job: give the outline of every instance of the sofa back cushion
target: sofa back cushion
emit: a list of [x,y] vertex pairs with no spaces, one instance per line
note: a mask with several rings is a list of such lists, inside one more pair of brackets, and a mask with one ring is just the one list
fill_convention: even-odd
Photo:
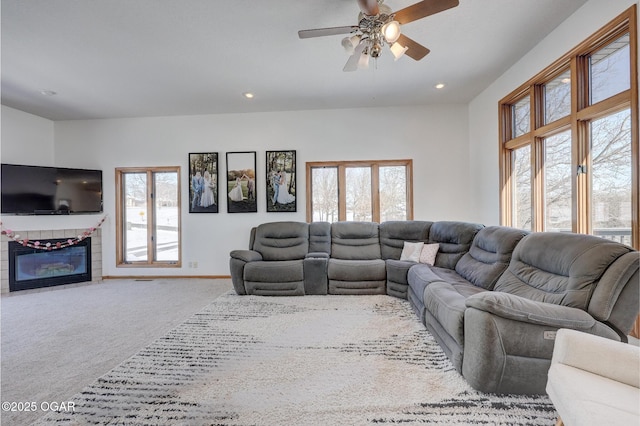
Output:
[[429,232],[432,222],[426,221],[387,221],[379,225],[381,255],[383,260],[390,259],[399,260],[404,246],[404,242],[428,242]]
[[381,254],[379,240],[379,224],[372,222],[334,222],[331,226],[331,258],[350,260],[364,260],[381,259]]
[[331,223],[327,222],[311,222],[309,225],[309,253],[318,253],[318,252],[330,254],[331,248]]
[[495,285],[494,290],[514,294],[531,300],[573,307],[586,310],[596,287],[604,273],[618,258],[633,250],[624,245],[589,235],[553,232],[540,232],[526,235],[515,248],[508,268]]
[[432,223],[429,233],[429,243],[439,243],[439,251],[436,257],[435,266],[451,269],[455,269],[456,265],[463,255],[469,251],[472,241],[479,230],[483,228],[483,225],[465,222],[442,221]]
[[279,260],[290,260],[303,259],[308,252],[309,244],[309,224],[301,222],[272,222],[261,224],[256,228],[253,249],[261,254],[264,260],[270,261]]
[[474,285],[491,291],[498,279],[508,267],[514,248],[528,232],[516,228],[497,226],[490,226],[481,229],[476,235],[469,250],[458,262],[455,268],[456,272]]

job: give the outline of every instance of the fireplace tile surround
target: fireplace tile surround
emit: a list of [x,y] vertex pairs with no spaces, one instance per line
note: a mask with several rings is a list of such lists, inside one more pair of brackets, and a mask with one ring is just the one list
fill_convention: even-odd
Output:
[[[68,238],[74,238],[86,232],[86,228],[82,229],[66,229],[44,230],[19,231],[14,230],[15,234],[25,237],[32,241],[37,240],[42,240]],[[91,282],[98,282],[102,281],[102,252],[101,229],[97,228],[91,236],[91,273],[92,278]],[[9,292],[9,269],[8,242],[12,240],[3,235],[0,244],[0,293],[4,294]],[[48,290],[57,287],[46,287],[41,289],[29,290],[22,291],[39,291]]]

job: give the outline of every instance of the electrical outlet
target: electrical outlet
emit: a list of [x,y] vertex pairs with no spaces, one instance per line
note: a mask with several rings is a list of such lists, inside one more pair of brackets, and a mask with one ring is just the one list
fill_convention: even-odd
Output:
[[196,261],[194,262],[193,263],[193,268],[198,268],[198,262]]
[[188,268],[193,268],[193,262],[188,262]]

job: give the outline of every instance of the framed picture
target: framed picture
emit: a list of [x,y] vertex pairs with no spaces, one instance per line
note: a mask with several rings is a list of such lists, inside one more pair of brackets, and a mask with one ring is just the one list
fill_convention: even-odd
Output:
[[226,152],[227,172],[227,209],[228,213],[244,213],[257,212],[256,177],[256,151],[249,152]]
[[267,212],[296,212],[296,150],[291,150],[287,151],[266,151],[267,208]]
[[189,180],[190,184],[189,189],[189,213],[218,213],[218,153],[189,153]]

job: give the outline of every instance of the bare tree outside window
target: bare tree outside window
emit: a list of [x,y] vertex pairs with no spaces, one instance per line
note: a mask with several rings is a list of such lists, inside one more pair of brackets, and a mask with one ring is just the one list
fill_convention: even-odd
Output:
[[529,145],[526,146],[513,151],[514,171],[515,178],[513,182],[514,184],[513,193],[514,195],[513,200],[514,204],[513,209],[515,216],[513,220],[514,226],[526,230],[532,230],[532,213],[531,190],[531,149]]
[[590,56],[590,84],[591,104],[594,104],[610,97],[630,88],[630,57],[629,34],[626,34],[599,50]]
[[515,103],[512,107],[513,131],[513,138],[526,134],[530,131],[530,104],[529,97],[525,97]]
[[544,142],[544,184],[545,206],[545,231],[571,231],[572,205],[571,189],[572,175],[571,150],[571,135],[569,130],[547,138]]
[[380,218],[381,222],[395,220],[406,220],[407,214],[406,167],[402,166],[384,166],[379,168],[380,194]]
[[593,232],[598,235],[617,237],[612,238],[631,245],[630,239],[632,212],[631,206],[632,182],[631,123],[631,115],[629,109],[592,121],[591,126],[591,144],[592,164],[591,168],[592,196],[592,220]]
[[324,221],[333,222],[338,221],[338,188],[337,167],[320,167],[311,169],[312,189],[312,199],[313,221]]
[[412,160],[371,160],[362,161],[306,162],[307,182],[307,215],[308,221],[349,221],[380,222],[394,220],[413,220],[413,204],[410,177],[412,173]]
[[346,170],[346,200],[347,220],[354,221],[372,221],[371,191],[371,167],[348,167]]
[[570,71],[568,70],[544,85],[545,105],[545,124],[548,124],[563,117],[568,116],[571,112],[571,98]]

